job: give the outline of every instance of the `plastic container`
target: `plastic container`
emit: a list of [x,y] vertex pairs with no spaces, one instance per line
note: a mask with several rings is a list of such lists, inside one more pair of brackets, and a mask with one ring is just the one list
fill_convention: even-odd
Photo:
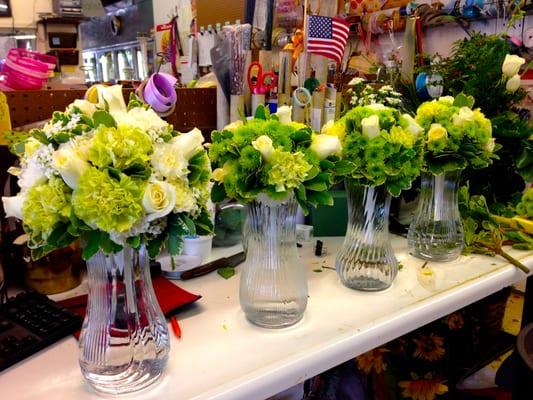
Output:
[[200,264],[204,263],[205,260],[209,257],[211,253],[212,242],[213,236],[199,236],[195,237],[184,237],[184,244],[182,254],[189,256],[196,256],[200,258]]

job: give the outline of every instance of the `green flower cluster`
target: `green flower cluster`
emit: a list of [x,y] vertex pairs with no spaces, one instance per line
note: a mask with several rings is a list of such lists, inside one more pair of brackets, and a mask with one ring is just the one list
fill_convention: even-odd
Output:
[[212,191],[212,200],[217,202],[229,197],[244,203],[249,203],[262,193],[274,199],[283,199],[293,192],[306,213],[309,205],[332,204],[333,199],[327,191],[335,181],[335,168],[343,163],[338,156],[340,149],[340,143],[336,137],[326,137],[332,142],[317,144],[326,135],[315,135],[308,126],[292,122],[285,124],[280,122],[276,116],[271,116],[262,107],[254,118],[245,122],[239,121],[228,126],[222,130],[213,132],[209,154],[213,169],[213,177],[216,183]]
[[24,220],[24,224],[32,231],[40,235],[45,239],[51,232],[50,228],[55,226],[62,221],[68,221],[71,211],[71,191],[60,178],[55,177],[42,184],[31,187],[28,192],[22,207],[22,212]]
[[479,109],[472,109],[473,99],[460,94],[455,98],[448,96],[421,104],[417,110],[416,121],[425,131],[425,169],[434,174],[439,174],[448,171],[463,169],[469,166],[478,169],[488,167],[497,156],[494,154],[499,148],[492,137],[492,127],[490,122]]
[[410,188],[413,180],[419,175],[423,159],[423,137],[421,133],[422,129],[407,115],[401,115],[398,110],[378,104],[367,106],[360,106],[352,109],[334,124],[344,127],[344,133],[342,158],[350,165],[343,171],[346,177],[354,179],[363,185],[378,186],[384,185],[392,196],[399,196],[401,191]]
[[529,188],[522,196],[521,200],[516,206],[516,211],[518,215],[529,219],[533,219],[533,189]]

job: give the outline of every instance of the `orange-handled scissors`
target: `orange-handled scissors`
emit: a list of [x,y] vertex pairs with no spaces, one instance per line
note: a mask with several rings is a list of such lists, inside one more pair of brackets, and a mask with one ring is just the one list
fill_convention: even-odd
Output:
[[262,65],[257,61],[251,63],[248,69],[247,80],[252,94],[264,94],[275,87],[277,83],[277,78],[274,72],[270,71],[263,73]]

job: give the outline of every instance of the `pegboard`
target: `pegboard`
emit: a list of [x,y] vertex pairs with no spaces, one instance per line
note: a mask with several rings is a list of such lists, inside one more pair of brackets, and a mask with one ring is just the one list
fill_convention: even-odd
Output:
[[[54,111],[64,111],[68,105],[76,99],[82,99],[86,90],[42,90],[38,91],[14,91],[4,92],[7,98],[13,128],[49,119]],[[197,126],[208,137],[210,132],[216,128],[216,89],[211,88],[203,89],[177,89],[177,103],[176,108],[172,114],[165,118],[177,131],[185,132]],[[132,89],[124,89],[125,100],[129,99]]]

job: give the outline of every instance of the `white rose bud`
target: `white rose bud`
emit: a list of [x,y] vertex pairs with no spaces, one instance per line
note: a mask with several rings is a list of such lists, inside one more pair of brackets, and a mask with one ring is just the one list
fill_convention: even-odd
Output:
[[362,128],[362,133],[370,139],[372,139],[380,135],[380,128],[379,119],[377,115],[373,115],[366,118],[363,118],[361,122]]
[[118,125],[128,125],[137,127],[145,131],[155,130],[157,131],[168,128],[168,123],[163,120],[153,109],[146,109],[142,107],[136,107],[126,112],[114,112],[112,115]]
[[223,168],[215,168],[217,169],[213,170],[212,175],[213,179],[217,182],[219,182],[223,181],[223,180],[226,175],[226,174]]
[[242,120],[237,120],[225,126],[223,129],[224,130],[232,131],[232,132],[239,128],[243,126],[244,124]]
[[511,55],[507,54],[505,58],[502,67],[502,72],[506,77],[511,78],[518,73],[521,67],[525,62],[524,58],[515,55]]
[[492,153],[494,151],[495,145],[495,138],[491,138],[487,143],[484,148],[484,150]]
[[108,110],[110,113],[123,112],[127,112],[127,108],[124,99],[122,91],[122,85],[113,85],[111,86],[97,85],[98,100],[98,104],[99,108],[104,109],[108,106]]
[[195,128],[187,133],[183,133],[175,137],[169,142],[173,148],[175,148],[178,152],[182,153],[184,158],[188,160],[198,151],[202,148],[202,143],[204,142],[204,138],[202,132],[197,128]]
[[428,141],[433,141],[443,139],[447,139],[448,135],[447,131],[441,124],[435,123],[433,125],[432,123],[428,132]]
[[406,130],[410,132],[415,138],[423,131],[423,129],[410,114],[403,114],[403,118],[408,122],[408,126]]
[[175,187],[167,182],[159,181],[148,182],[142,201],[143,207],[147,215],[145,220],[149,222],[167,215],[172,211],[176,203],[176,194]]
[[19,194],[17,196],[7,197],[2,197],[3,206],[5,211],[6,217],[13,217],[22,220],[23,218],[22,211],[22,207],[25,199],[25,195]]
[[273,145],[271,138],[265,135],[263,135],[259,137],[254,141],[252,141],[252,145],[256,150],[260,152],[264,160],[268,162],[270,160],[273,150],[274,150]]
[[511,93],[514,92],[519,89],[521,83],[521,79],[519,75],[517,74],[516,74],[507,81],[506,86],[506,90]]
[[450,105],[454,105],[453,104],[455,100],[453,96],[442,96],[437,100],[440,102],[446,103]]
[[367,107],[375,111],[377,111],[382,110],[387,108],[386,106],[380,103],[374,103],[367,106]]
[[321,134],[328,134],[328,133],[333,126],[334,124],[334,120],[329,120],[327,123],[322,126],[321,130]]
[[76,189],[80,178],[85,171],[89,168],[89,163],[78,156],[70,147],[64,146],[60,146],[53,154],[52,166],[61,176],[66,184],[72,189]]
[[470,122],[474,120],[474,113],[470,108],[465,106],[466,107],[461,107],[459,111],[456,115],[453,116],[453,124],[456,126],[460,126],[467,122]]
[[331,155],[341,153],[342,147],[338,137],[330,135],[324,134],[320,134],[318,135],[313,135],[312,142],[310,149],[316,153],[320,159],[325,159]]
[[276,113],[280,122],[281,123],[285,124],[289,124],[292,120],[292,107],[290,106],[285,105],[280,107],[279,107]]
[[72,111],[74,107],[76,107],[84,114],[90,117],[92,117],[95,111],[97,110],[96,105],[86,100],[78,99],[77,99],[67,107],[67,112],[71,112]]

